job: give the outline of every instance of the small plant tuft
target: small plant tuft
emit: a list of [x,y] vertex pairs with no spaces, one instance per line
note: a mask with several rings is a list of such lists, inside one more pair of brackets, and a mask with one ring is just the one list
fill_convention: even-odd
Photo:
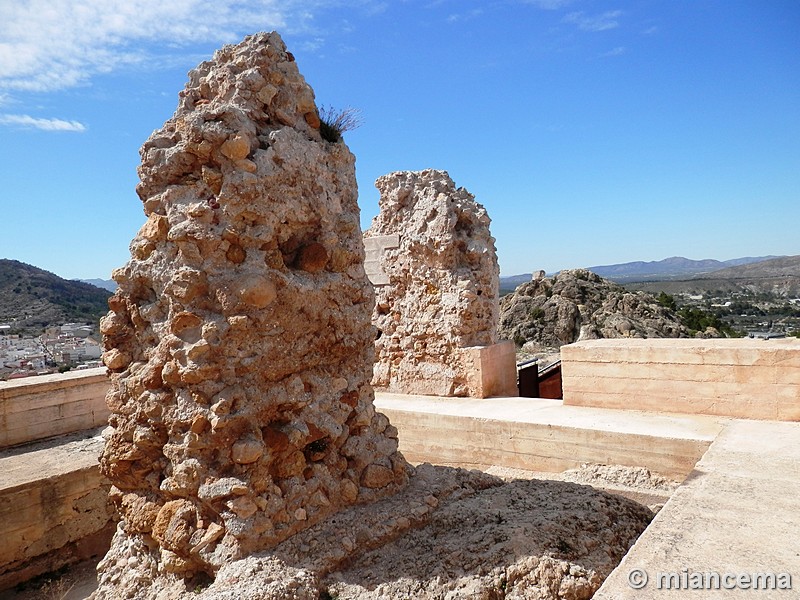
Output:
[[343,133],[356,129],[362,125],[362,119],[360,110],[350,107],[346,107],[342,109],[337,109],[323,106],[319,109],[320,125],[319,131],[323,139],[333,143],[341,141]]
[[557,540],[556,546],[559,552],[563,554],[569,554],[575,551],[570,544],[563,539],[559,537]]
[[535,320],[540,320],[544,319],[545,315],[545,310],[541,307],[535,307],[530,310],[529,315],[530,319]]
[[75,582],[68,577],[61,577],[53,580],[47,580],[40,590],[41,598],[48,600],[64,600],[75,586]]

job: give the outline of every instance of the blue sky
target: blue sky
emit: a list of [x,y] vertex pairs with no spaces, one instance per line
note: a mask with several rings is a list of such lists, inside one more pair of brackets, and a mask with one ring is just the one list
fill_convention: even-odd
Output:
[[139,147],[173,112],[188,71],[218,48],[257,30],[279,30],[321,105],[360,108],[364,124],[345,138],[355,155],[364,228],[378,210],[374,179],[394,170],[442,168],[489,209],[503,275],[681,256],[698,259],[800,253],[800,2],[796,0],[639,0],[392,0],[214,0],[0,0],[0,256],[33,264],[67,278],[109,278],[111,270],[127,262],[129,242],[145,219],[135,189]]

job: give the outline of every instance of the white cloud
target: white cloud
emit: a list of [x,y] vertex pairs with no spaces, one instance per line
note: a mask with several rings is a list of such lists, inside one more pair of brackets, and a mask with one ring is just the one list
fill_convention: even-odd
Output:
[[536,6],[541,9],[546,10],[556,10],[565,7],[573,2],[573,0],[521,0],[526,4],[531,4]]
[[[316,9],[341,4],[340,0],[155,0],[27,0],[22,1],[3,1],[0,23],[0,86],[8,90],[48,92],[85,84],[94,75],[153,59],[147,48],[151,44],[174,51],[193,43],[237,43],[244,34],[262,30],[278,29],[285,33],[305,31],[313,20]],[[382,10],[384,2],[363,0],[353,3],[363,10]]]
[[450,23],[454,23],[479,17],[485,12],[481,9],[473,9],[468,12],[464,13],[455,13],[448,16],[446,20]]
[[26,128],[34,128],[49,131],[85,132],[86,128],[83,124],[77,121],[69,121],[58,119],[35,118],[28,115],[20,115],[4,114],[0,116],[0,125],[20,126]]
[[626,48],[621,46],[620,47],[616,47],[606,52],[601,55],[603,57],[609,57],[620,56],[626,52]]
[[616,28],[620,25],[617,19],[624,13],[619,10],[615,10],[592,16],[586,15],[583,11],[573,12],[566,15],[563,20],[564,22],[574,24],[581,30],[585,31],[598,32]]

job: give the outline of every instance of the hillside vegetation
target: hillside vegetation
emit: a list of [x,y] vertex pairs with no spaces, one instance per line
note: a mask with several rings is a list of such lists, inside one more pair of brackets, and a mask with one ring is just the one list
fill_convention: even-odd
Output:
[[15,260],[0,259],[0,324],[12,325],[11,333],[38,333],[47,325],[74,322],[96,323],[108,310],[107,301],[112,292],[86,283],[66,280],[52,273]]

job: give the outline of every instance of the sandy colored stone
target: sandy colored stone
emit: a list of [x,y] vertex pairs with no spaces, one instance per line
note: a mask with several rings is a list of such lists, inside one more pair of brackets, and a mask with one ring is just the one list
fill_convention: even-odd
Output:
[[[131,244],[131,260],[113,275],[119,286],[103,324],[106,362],[113,372],[108,400],[113,431],[102,455],[101,470],[121,492],[115,496],[122,521],[101,570],[97,598],[152,597],[166,580],[186,582],[213,579],[222,566],[258,550],[268,549],[355,503],[366,503],[394,494],[405,485],[411,469],[397,450],[397,438],[385,434],[389,421],[374,410],[370,382],[373,359],[372,288],[360,265],[364,259],[353,156],[344,143],[323,141],[309,113],[317,114],[313,93],[277,33],[252,35],[236,46],[225,46],[191,72],[174,115],[141,148],[138,192],[149,220]],[[350,259],[346,272],[331,270],[328,264],[334,250]]]
[[229,159],[236,161],[246,158],[250,151],[250,144],[248,138],[242,134],[237,134],[225,141],[220,147],[220,152]]
[[257,461],[264,453],[264,447],[262,443],[253,437],[237,441],[233,446],[231,452],[233,461],[239,464],[249,464]]
[[494,241],[489,229],[490,219],[485,209],[465,188],[458,188],[446,172],[429,169],[421,172],[401,171],[380,177],[376,182],[380,195],[380,211],[365,234],[365,239],[380,238],[396,240],[376,258],[385,277],[376,286],[376,305],[372,321],[378,329],[373,385],[386,391],[453,396],[480,395],[469,375],[473,368],[473,360],[463,352],[465,348],[494,345],[497,341],[499,270]]
[[270,304],[276,299],[277,294],[276,285],[265,277],[258,275],[250,275],[244,277],[236,283],[238,295],[243,303],[258,309],[266,308]]
[[103,362],[110,370],[115,371],[122,370],[130,364],[131,358],[129,354],[114,348],[113,348],[103,354]]
[[[475,471],[423,465],[417,468],[406,490],[376,503],[349,507],[332,519],[311,526],[267,552],[259,553],[223,565],[211,585],[195,587],[179,579],[158,575],[140,579],[141,586],[132,598],[220,600],[249,599],[270,600],[336,598],[343,600],[377,600],[493,598],[589,600],[653,517],[648,509],[632,501],[578,484],[543,480],[505,480]],[[303,508],[294,511],[292,518],[302,522]]]
[[157,240],[165,238],[169,228],[168,222],[165,216],[157,214],[151,214],[148,220],[139,232],[139,236],[151,240]]

